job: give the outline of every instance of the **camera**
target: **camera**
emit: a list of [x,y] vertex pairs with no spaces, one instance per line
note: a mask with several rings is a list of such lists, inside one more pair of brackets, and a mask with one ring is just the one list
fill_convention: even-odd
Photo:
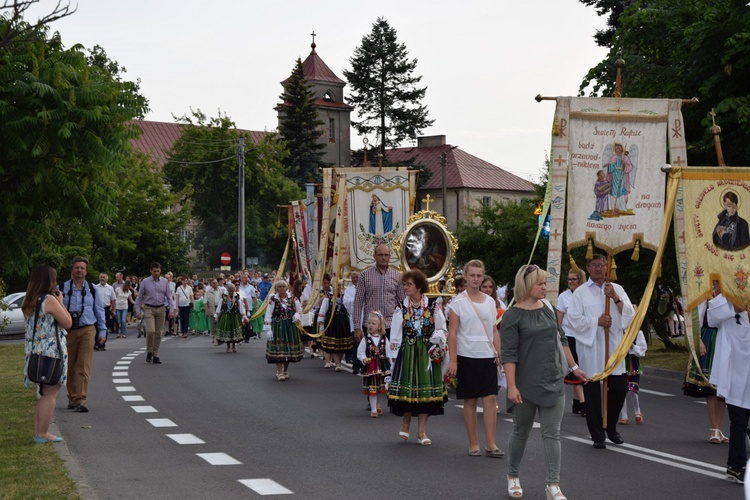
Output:
[[80,316],[82,315],[78,312],[72,312],[70,313],[72,320],[72,324],[71,329],[75,329],[79,328]]

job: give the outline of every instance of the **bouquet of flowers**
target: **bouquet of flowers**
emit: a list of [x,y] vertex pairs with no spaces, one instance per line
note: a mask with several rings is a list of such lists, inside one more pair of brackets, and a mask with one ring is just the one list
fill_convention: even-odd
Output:
[[428,349],[428,354],[432,362],[438,365],[442,363],[445,355],[445,350],[438,345],[433,345]]

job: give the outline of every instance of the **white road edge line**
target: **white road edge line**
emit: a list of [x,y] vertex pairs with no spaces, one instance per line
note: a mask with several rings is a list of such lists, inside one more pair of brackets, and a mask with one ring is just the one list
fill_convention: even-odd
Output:
[[655,391],[639,388],[639,392],[642,392],[648,394],[666,397],[674,397],[677,395]]
[[[631,451],[623,447],[616,445],[606,447],[608,450],[655,462],[696,473],[719,479],[724,479],[726,474],[719,474],[702,469],[647,455]],[[562,436],[566,439],[587,444],[591,444],[591,440],[576,437]],[[714,468],[715,466],[708,464],[704,465]]]

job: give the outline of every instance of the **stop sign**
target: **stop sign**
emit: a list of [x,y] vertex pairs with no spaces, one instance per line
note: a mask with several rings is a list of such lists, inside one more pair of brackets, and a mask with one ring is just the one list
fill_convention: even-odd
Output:
[[231,262],[231,257],[229,253],[227,252],[225,252],[221,254],[221,263],[224,265],[229,265]]

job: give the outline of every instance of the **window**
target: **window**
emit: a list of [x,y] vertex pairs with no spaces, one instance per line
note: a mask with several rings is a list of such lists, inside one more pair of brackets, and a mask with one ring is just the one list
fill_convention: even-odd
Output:
[[330,117],[329,122],[329,142],[336,142],[336,130],[335,119]]
[[483,196],[482,201],[482,205],[485,206],[490,206],[491,202],[491,197],[487,196]]
[[324,100],[329,101],[333,101],[335,100],[333,95],[331,91],[326,91],[323,97]]

